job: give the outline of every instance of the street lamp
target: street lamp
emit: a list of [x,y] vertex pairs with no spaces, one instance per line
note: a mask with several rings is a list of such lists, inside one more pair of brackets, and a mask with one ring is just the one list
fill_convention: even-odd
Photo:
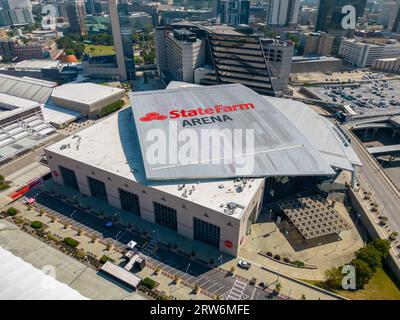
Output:
[[218,258],[217,260],[220,260],[220,267],[222,264],[222,253]]
[[157,238],[157,242],[160,242],[159,238],[159,234],[158,229],[154,229],[153,232],[154,233],[156,233]]
[[188,263],[185,273],[187,273],[190,265],[190,263]]
[[119,220],[121,224],[122,223],[122,219],[121,215],[117,210],[114,214],[114,218],[115,217],[119,216]]
[[71,214],[70,218],[73,219],[73,215],[78,211],[76,210],[74,210]]

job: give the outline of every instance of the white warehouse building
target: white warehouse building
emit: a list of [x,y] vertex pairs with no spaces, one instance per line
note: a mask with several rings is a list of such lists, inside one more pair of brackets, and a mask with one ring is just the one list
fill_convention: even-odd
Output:
[[[86,195],[98,198],[121,210],[121,214],[138,215],[143,219],[170,229],[187,238],[194,239],[215,247],[236,257],[244,243],[245,236],[261,212],[266,185],[266,177],[334,176],[338,168],[354,172],[354,167],[361,164],[351,147],[333,125],[300,102],[261,96],[242,85],[221,85],[208,87],[171,83],[171,89],[133,93],[130,97],[133,107],[121,111],[92,126],[45,149],[46,156],[55,182],[77,190]],[[190,161],[177,164],[154,163],[148,159],[151,146],[148,136],[155,129],[165,132],[171,124],[176,125],[179,133],[189,127],[195,130],[208,128],[217,129],[254,128],[256,132],[254,144],[253,166],[242,168],[236,163],[226,164],[207,161],[214,158],[202,159],[201,164]],[[309,128],[317,129],[319,133],[317,138]],[[169,139],[177,136],[169,132]],[[178,143],[178,149],[184,144]]]

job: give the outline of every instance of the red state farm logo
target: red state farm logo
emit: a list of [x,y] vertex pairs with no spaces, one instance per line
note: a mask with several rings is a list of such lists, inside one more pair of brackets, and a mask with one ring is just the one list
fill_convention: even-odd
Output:
[[167,119],[167,116],[161,114],[157,112],[150,112],[152,113],[147,113],[145,116],[140,118],[140,121],[149,122],[149,121],[158,120],[163,120]]

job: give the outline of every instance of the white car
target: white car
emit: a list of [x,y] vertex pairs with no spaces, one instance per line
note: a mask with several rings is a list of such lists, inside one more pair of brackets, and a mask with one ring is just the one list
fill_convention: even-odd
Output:
[[238,266],[240,267],[248,270],[251,266],[252,265],[248,262],[243,260],[241,260],[238,262]]

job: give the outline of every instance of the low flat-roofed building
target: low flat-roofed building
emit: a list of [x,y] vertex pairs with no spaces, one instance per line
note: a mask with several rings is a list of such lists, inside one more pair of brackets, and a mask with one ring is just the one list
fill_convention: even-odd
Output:
[[292,59],[291,69],[291,73],[299,73],[322,72],[328,72],[333,73],[342,70],[343,67],[342,60],[331,56],[318,56],[312,57],[298,56],[294,56]]
[[372,69],[384,72],[399,74],[400,72],[400,57],[396,57],[398,58],[391,58],[377,59],[373,62]]
[[64,83],[69,82],[75,80],[78,76],[78,67],[69,63],[64,64],[57,60],[43,59],[31,59],[29,60],[24,60],[16,63],[6,64],[0,67],[0,73],[20,77],[28,77],[40,79],[44,80],[55,81],[59,83]]
[[[293,121],[292,111],[297,108],[309,108],[303,104],[284,99],[261,97],[251,101],[258,108],[265,110],[263,114],[247,114],[251,118],[264,118],[264,126],[259,126],[257,133],[267,141],[266,148],[277,155],[269,157],[268,163],[258,162],[260,172],[255,176],[233,177],[234,165],[225,165],[233,170],[212,179],[210,173],[201,176],[202,170],[200,163],[190,172],[183,166],[178,166],[179,171],[163,171],[169,174],[169,179],[155,180],[145,168],[147,148],[141,148],[139,128],[137,121],[145,109],[154,115],[155,106],[168,107],[173,100],[179,109],[194,103],[198,107],[203,106],[202,102],[208,99],[215,106],[213,90],[219,91],[222,104],[232,103],[240,96],[243,102],[250,97],[243,95],[249,90],[252,97],[257,94],[241,85],[227,85],[208,87],[190,86],[180,90],[178,83],[171,83],[176,88],[167,90],[148,92],[152,99],[141,99],[139,95],[131,95],[131,101],[134,107],[125,109],[76,134],[45,148],[47,159],[55,182],[77,190],[86,195],[98,198],[119,209],[122,215],[135,214],[145,220],[170,229],[185,237],[203,242],[229,254],[236,256],[244,243],[244,237],[249,231],[251,224],[255,222],[261,210],[264,195],[274,190],[264,190],[265,176],[284,176],[288,174],[287,169],[283,170],[280,163],[287,162],[289,169],[297,170],[297,176],[308,176],[313,174],[325,176],[334,176],[336,169],[342,167],[351,171],[359,163],[358,159],[352,159],[350,151],[346,152],[343,137],[326,123],[313,111],[301,113],[302,120],[306,122],[310,116],[314,117],[312,123],[325,133],[309,142],[309,133],[302,134],[302,125]],[[155,121],[144,121],[148,125],[159,130],[163,128],[161,122],[167,118],[162,117]],[[286,103],[295,103],[297,107],[281,114],[279,108]],[[303,148],[307,149],[310,155],[309,163],[304,162]],[[286,158],[288,150],[293,143],[293,160]],[[240,124],[245,128],[245,122],[231,115]],[[275,148],[276,143],[282,143],[287,147]],[[233,129],[231,122],[227,122],[227,128]],[[294,133],[299,140],[290,138]],[[245,91],[238,90],[244,87]]]
[[102,108],[120,100],[125,96],[125,92],[123,89],[91,83],[84,83],[74,84],[65,84],[55,88],[51,94],[51,98],[55,105],[76,111],[77,111],[88,117],[97,117],[98,113]]

